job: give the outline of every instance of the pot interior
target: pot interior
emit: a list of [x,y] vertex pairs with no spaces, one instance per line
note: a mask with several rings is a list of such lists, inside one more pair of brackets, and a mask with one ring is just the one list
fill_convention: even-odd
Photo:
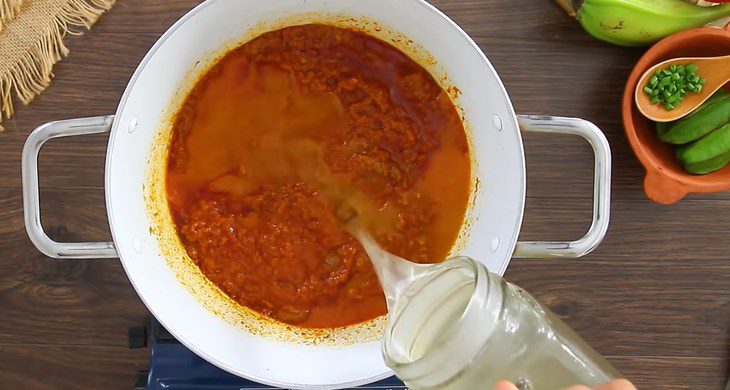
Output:
[[379,338],[385,321],[383,317],[365,323],[331,330],[302,329],[274,322],[236,304],[212,285],[192,263],[176,237],[164,195],[164,177],[171,118],[199,75],[226,51],[266,31],[288,26],[315,22],[355,28],[395,45],[428,70],[443,88],[452,92],[452,99],[460,109],[470,143],[473,183],[469,210],[452,254],[468,255],[486,264],[494,272],[503,273],[514,247],[521,222],[524,199],[524,165],[521,141],[515,117],[503,86],[483,54],[458,27],[432,7],[421,1],[306,1],[284,0],[273,2],[210,0],[193,10],[170,29],[151,50],[133,76],[119,106],[110,141],[107,162],[107,201],[112,232],[126,272],[143,301],[163,325],[187,347],[227,371],[263,383],[289,387],[318,385],[327,387],[352,386],[382,378],[390,374],[380,358]]

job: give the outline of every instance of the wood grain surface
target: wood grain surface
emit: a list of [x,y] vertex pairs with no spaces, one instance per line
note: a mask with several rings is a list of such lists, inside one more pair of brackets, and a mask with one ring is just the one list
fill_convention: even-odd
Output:
[[[611,227],[603,244],[593,254],[578,260],[514,260],[506,277],[532,292],[610,360],[641,389],[723,389],[727,378],[730,343],[730,217],[730,193],[691,196],[674,207],[663,207],[646,200],[641,187],[643,172],[623,136],[619,104],[624,81],[643,50],[612,46],[592,39],[550,0],[439,0],[433,2],[465,29],[484,50],[502,78],[517,112],[584,117],[596,123],[606,134],[612,147],[614,165]],[[148,350],[127,350],[126,328],[145,324],[149,315],[116,260],[57,261],[45,257],[30,244],[23,225],[20,170],[21,148],[30,130],[47,121],[113,113],[127,81],[146,51],[171,24],[200,1],[192,0],[119,0],[90,33],[66,39],[72,54],[54,69],[55,78],[49,89],[28,107],[19,107],[15,119],[3,123],[7,129],[0,139],[0,389],[131,389],[137,370],[147,368]],[[525,138],[528,174],[528,196],[522,239],[570,239],[579,237],[589,225],[592,190],[592,155],[584,141],[569,137],[529,134]],[[54,141],[43,149],[40,166],[43,222],[50,234],[58,240],[104,240],[110,238],[104,207],[103,182],[106,136],[96,135]]]

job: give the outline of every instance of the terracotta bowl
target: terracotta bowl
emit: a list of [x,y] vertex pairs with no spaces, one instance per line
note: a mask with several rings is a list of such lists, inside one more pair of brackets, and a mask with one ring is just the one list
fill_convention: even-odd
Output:
[[[623,121],[626,135],[635,153],[647,172],[644,182],[644,189],[647,196],[656,202],[667,205],[676,203],[689,193],[712,193],[730,189],[730,165],[718,171],[705,175],[692,175],[685,172],[679,162],[674,156],[674,147],[659,140],[656,133],[655,123],[642,115],[634,103],[634,91],[641,75],[653,65],[672,58],[683,57],[717,56],[730,54],[730,23],[724,28],[703,27],[674,34],[662,40],[649,49],[636,65],[627,82],[623,97],[622,108]],[[730,90],[727,84],[724,89]]]

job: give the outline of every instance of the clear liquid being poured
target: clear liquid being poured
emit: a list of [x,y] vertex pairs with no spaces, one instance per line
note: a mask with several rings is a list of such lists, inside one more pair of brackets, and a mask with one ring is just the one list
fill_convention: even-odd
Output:
[[384,251],[365,231],[351,222],[351,229],[369,255],[383,287],[389,309],[389,321],[383,340],[383,355],[387,365],[412,389],[490,389],[500,380],[510,380],[523,389],[557,389],[577,384],[596,385],[621,376],[615,369],[558,318],[542,306],[525,291],[488,272],[484,266],[470,258],[456,257],[434,265],[415,264]]

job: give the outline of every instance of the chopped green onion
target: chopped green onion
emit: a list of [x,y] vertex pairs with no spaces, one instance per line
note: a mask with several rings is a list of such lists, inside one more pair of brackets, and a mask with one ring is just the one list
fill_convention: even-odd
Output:
[[679,65],[674,64],[664,69],[657,70],[648,80],[643,88],[644,93],[648,95],[652,104],[660,104],[667,110],[673,110],[683,101],[687,93],[699,93],[707,80],[694,73],[699,69],[695,64]]

